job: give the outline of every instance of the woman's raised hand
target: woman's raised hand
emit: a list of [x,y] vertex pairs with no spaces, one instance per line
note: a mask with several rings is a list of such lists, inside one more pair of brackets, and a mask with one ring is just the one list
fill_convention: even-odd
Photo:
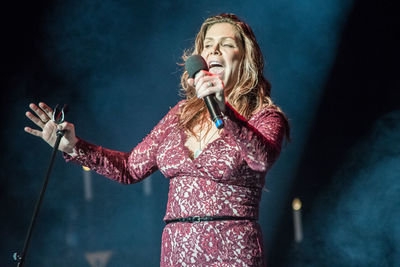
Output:
[[188,81],[189,85],[194,86],[196,90],[197,97],[202,98],[210,94],[214,94],[221,111],[225,111],[224,85],[222,81],[218,75],[210,73],[210,72],[202,70],[197,73],[194,79],[189,77]]
[[75,145],[78,140],[75,133],[74,125],[68,122],[64,122],[58,125],[52,120],[52,116],[53,112],[51,108],[46,105],[46,104],[41,102],[38,106],[32,103],[29,105],[30,109],[35,113],[29,112],[31,111],[26,112],[26,116],[35,124],[42,130],[33,129],[29,127],[25,127],[24,130],[28,133],[41,138],[45,141],[51,146],[54,147],[57,138],[56,134],[57,130],[64,130],[65,133],[59,144],[59,150],[70,154],[73,153],[73,149]]

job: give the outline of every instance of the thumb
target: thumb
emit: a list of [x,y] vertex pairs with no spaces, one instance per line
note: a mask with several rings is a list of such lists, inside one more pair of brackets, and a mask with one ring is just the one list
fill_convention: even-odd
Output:
[[57,124],[57,130],[66,130],[67,124],[68,123],[64,122],[60,124]]
[[74,127],[73,124],[67,122],[63,122],[63,123],[57,125],[57,130],[64,131],[68,133],[68,132],[72,132],[70,131],[75,129],[72,128]]

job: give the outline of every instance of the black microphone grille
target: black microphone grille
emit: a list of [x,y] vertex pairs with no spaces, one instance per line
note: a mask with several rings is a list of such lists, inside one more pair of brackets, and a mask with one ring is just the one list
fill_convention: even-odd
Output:
[[206,62],[205,61],[202,56],[198,55],[191,55],[185,62],[185,68],[188,73],[190,78],[194,78],[195,74],[199,71],[201,70],[205,70],[208,71],[208,67]]

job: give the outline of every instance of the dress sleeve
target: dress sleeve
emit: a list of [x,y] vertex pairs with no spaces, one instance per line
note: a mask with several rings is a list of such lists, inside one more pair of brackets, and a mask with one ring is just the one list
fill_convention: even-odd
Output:
[[157,170],[158,170],[156,159],[157,153],[160,143],[164,138],[173,124],[172,122],[177,119],[176,114],[179,104],[168,112],[168,113],[140,143],[133,149],[129,153],[111,150],[90,143],[81,139],[78,140],[71,155],[62,153],[67,162],[73,162],[88,167],[92,170],[111,179],[124,184],[130,184],[139,182]]
[[282,113],[273,109],[263,109],[257,113],[248,121],[235,111],[234,108],[227,103],[224,115],[225,125],[222,135],[228,142],[232,142],[238,146],[242,157],[251,169],[257,171],[264,172],[268,170],[279,156],[283,139],[286,131],[287,122]]

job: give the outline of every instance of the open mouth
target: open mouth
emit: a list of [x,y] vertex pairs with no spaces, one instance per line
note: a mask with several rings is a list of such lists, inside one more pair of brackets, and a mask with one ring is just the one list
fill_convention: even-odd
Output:
[[209,64],[209,72],[215,74],[219,74],[223,72],[224,71],[224,67],[220,62],[216,61],[211,61]]

